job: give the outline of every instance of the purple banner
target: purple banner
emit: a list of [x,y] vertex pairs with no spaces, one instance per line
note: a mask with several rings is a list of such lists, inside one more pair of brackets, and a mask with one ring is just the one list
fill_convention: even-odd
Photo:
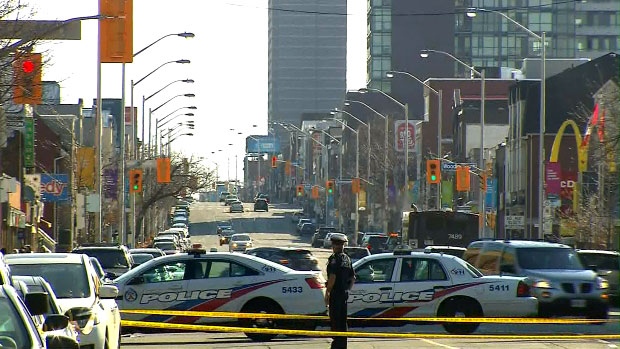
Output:
[[103,169],[103,184],[104,198],[109,199],[117,199],[118,183],[118,173],[117,169]]
[[546,162],[546,173],[545,177],[546,189],[546,195],[554,195],[559,196],[561,191],[562,174],[562,170],[559,162]]

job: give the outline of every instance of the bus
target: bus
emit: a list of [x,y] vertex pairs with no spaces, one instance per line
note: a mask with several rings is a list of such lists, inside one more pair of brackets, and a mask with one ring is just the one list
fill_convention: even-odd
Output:
[[402,219],[402,239],[403,243],[407,244],[412,248],[424,248],[427,246],[445,246],[466,247],[470,242],[478,239],[479,215],[473,213],[436,210],[418,211],[403,212]]

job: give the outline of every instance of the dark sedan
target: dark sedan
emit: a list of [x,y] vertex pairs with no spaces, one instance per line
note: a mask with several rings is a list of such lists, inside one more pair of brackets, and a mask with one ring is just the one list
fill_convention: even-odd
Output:
[[268,247],[259,247],[246,251],[246,254],[252,255],[261,258],[283,265],[295,270],[308,271],[320,271],[320,269],[317,258],[312,255],[311,251],[306,249],[292,248]]

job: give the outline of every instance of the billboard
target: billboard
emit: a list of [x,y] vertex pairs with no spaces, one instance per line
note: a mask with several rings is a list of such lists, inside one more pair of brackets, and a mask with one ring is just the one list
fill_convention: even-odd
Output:
[[41,201],[46,202],[57,202],[66,201],[70,200],[69,187],[69,178],[68,174],[41,174]]
[[405,141],[408,140],[409,146],[409,152],[414,152],[415,148],[415,123],[420,121],[412,120],[408,120],[408,126],[409,138],[406,137],[407,133],[406,132],[407,129],[405,120],[395,120],[395,147],[397,152],[405,152]]
[[272,136],[247,136],[246,139],[246,153],[280,153],[280,144],[279,139]]

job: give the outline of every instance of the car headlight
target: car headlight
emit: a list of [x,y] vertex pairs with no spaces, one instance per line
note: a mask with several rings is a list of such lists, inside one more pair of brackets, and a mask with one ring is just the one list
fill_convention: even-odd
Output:
[[597,289],[608,289],[609,287],[609,283],[606,279],[601,277],[597,277],[596,279]]
[[549,289],[553,288],[550,281],[542,279],[541,280],[537,280],[537,281],[533,283],[532,287],[545,289]]
[[232,243],[234,244],[231,246],[236,247],[238,246],[237,243]]

